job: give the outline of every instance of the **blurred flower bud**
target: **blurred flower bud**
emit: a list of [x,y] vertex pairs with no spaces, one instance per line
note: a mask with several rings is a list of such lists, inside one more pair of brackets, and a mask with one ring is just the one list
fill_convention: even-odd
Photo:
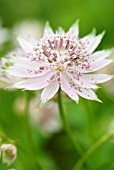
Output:
[[26,101],[24,97],[19,97],[15,99],[13,104],[13,108],[15,112],[18,116],[23,116],[25,114],[24,110],[25,112]]
[[[112,79],[111,80],[104,83],[102,85],[108,97],[112,100],[114,100],[114,78]],[[100,74],[105,73],[106,73],[110,75],[114,76],[114,62],[111,63],[111,64],[104,68],[98,71],[98,73],[102,73]],[[113,50],[112,48],[113,52],[111,56],[110,57],[113,61],[114,59],[114,47]]]
[[36,127],[40,128],[42,132],[51,133],[56,132],[60,130],[61,126],[59,118],[59,113],[57,103],[53,101],[48,101],[50,102],[45,103],[42,105],[40,105],[40,100],[38,104],[38,97],[35,98],[31,100],[29,110],[32,123],[36,125]]
[[15,160],[17,156],[17,151],[16,147],[12,144],[4,144],[0,147],[1,153],[1,155],[3,163],[7,164],[8,165],[12,164]]

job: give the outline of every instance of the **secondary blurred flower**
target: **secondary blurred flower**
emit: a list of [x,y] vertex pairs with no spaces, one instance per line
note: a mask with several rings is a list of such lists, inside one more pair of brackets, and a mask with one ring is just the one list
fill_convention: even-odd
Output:
[[19,116],[23,116],[25,114],[26,100],[25,98],[21,96],[22,97],[19,97],[14,100],[13,107],[15,113]]
[[7,61],[3,58],[3,60],[1,57],[0,62],[0,88],[4,88],[11,84],[12,80],[12,79],[9,78],[13,76],[11,76],[9,75],[4,72],[3,67],[7,65]]
[[4,163],[8,165],[12,164],[16,159],[17,155],[17,151],[16,147],[12,144],[4,144],[0,147],[1,153],[1,155],[3,163]]
[[47,132],[50,133],[59,131],[61,127],[60,121],[59,119],[59,115],[58,106],[56,102],[52,101],[47,102],[40,106],[40,99],[38,102],[38,97],[35,98],[30,101],[29,111],[32,123],[37,127],[41,129],[40,130],[43,132]]
[[[103,87],[108,97],[112,100],[114,100],[114,79],[113,79],[109,81],[104,84],[103,83]],[[107,72],[109,74],[114,75],[114,63],[111,63],[109,66],[99,71],[100,74],[102,72],[103,73]],[[111,57],[114,61],[114,55],[113,55]]]
[[29,43],[24,39],[20,37],[17,38],[21,46],[26,53],[26,57],[20,56],[15,59],[12,66],[7,69],[7,72],[13,76],[22,77],[24,80],[14,84],[13,87],[22,89],[31,90],[35,90],[44,89],[41,95],[41,102],[45,102],[52,98],[58,91],[59,87],[70,97],[78,103],[79,98],[78,95],[79,95],[87,99],[93,100],[100,101],[97,97],[95,93],[90,89],[95,89],[97,88],[96,84],[104,82],[112,78],[110,75],[104,74],[86,74],[91,73],[100,69],[112,62],[112,60],[106,59],[111,53],[111,50],[106,50],[95,52],[94,51],[99,44],[104,34],[104,32],[96,36],[94,31],[90,34],[82,38],[78,38],[79,31],[78,26],[78,21],[69,29],[69,31],[65,33],[63,29],[59,28],[55,34],[47,22],[46,24],[43,37],[41,39],[37,40],[35,44]]
[[0,61],[0,88],[5,88],[12,85],[14,83],[19,81],[20,80],[22,79],[18,77],[17,77],[7,74],[4,70],[11,65],[12,65],[13,58],[14,58],[18,55],[23,55],[22,51],[23,53],[23,51],[19,49],[17,49],[13,52],[8,53],[6,58],[1,58]]
[[[29,41],[34,44],[36,39],[39,39],[41,36],[43,32],[43,24],[40,22],[36,20],[24,20],[26,21],[21,21],[23,22],[18,23],[15,25],[14,26],[12,29],[12,31],[14,34],[22,36],[22,37],[28,41]],[[16,41],[15,42],[16,44]]]

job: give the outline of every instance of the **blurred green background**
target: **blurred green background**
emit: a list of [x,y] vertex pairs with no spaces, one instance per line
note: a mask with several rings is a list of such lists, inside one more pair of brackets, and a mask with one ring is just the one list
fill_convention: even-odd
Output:
[[114,44],[114,31],[113,33],[114,25],[113,19],[114,13],[114,1],[112,0],[69,0],[62,1],[60,0],[54,1],[56,0],[28,0],[30,1],[24,0],[16,0],[18,1],[12,0],[0,0],[0,15],[3,21],[4,25],[4,26],[11,27],[17,22],[26,19],[36,19],[40,20],[44,22],[48,20],[49,20],[51,24],[54,29],[58,27],[59,25],[65,28],[66,29],[68,29],[71,24],[77,19],[79,18],[80,20],[80,25],[81,35],[83,35],[89,32],[94,27],[96,27],[98,31],[99,32],[103,30],[106,30],[106,37],[103,41],[106,46]]
[[[114,0],[47,0],[0,0],[0,17],[3,23],[3,27],[11,29],[17,22],[28,19],[35,19],[44,23],[49,20],[51,25],[55,30],[58,26],[62,26],[66,31],[76,19],[80,19],[80,36],[88,34],[94,26],[99,34],[102,30],[106,30],[106,34],[102,42],[98,48],[100,49],[104,48],[108,48],[114,46]],[[0,122],[1,134],[5,134],[7,137],[17,141],[19,143],[18,150],[18,155],[17,159],[12,167],[16,168],[18,170],[37,170],[33,154],[36,158],[40,155],[40,161],[42,161],[46,170],[71,170],[75,163],[78,158],[78,155],[76,155],[72,146],[68,138],[65,134],[63,130],[57,133],[47,136],[43,136],[38,129],[32,128],[32,132],[34,139],[36,147],[36,152],[32,152],[32,148],[29,144],[25,134],[24,125],[24,117],[15,113],[14,106],[14,101],[19,97],[23,97],[26,93],[19,90],[15,91],[9,91],[0,89]],[[113,130],[114,126],[114,94],[112,91],[111,96],[106,92],[105,87],[101,88],[103,89],[99,89],[97,93],[99,97],[103,102],[102,104],[81,99],[79,105],[75,104],[74,102],[69,99],[64,99],[64,103],[66,112],[67,119],[74,132],[85,150],[91,146],[98,138],[110,130],[110,126]],[[112,140],[102,145],[99,149],[96,150],[88,160],[90,165],[86,170],[114,170],[114,141]],[[11,46],[9,43],[4,45],[4,49],[1,50],[1,55],[6,53],[13,48]],[[0,163],[0,170],[4,170],[8,168]],[[113,82],[111,86],[114,86]],[[7,141],[4,138],[3,141]]]

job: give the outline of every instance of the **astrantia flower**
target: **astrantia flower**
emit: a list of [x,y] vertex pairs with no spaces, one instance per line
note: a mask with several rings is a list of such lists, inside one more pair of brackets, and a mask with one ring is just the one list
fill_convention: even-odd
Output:
[[78,26],[78,21],[69,29],[69,31],[65,33],[63,29],[59,28],[55,34],[50,27],[48,23],[47,23],[45,28],[43,37],[41,39],[37,40],[34,46],[22,38],[18,36],[18,40],[26,55],[25,57],[21,56],[15,58],[13,65],[9,67],[7,71],[14,76],[23,77],[23,81],[14,84],[13,87],[22,89],[31,90],[36,90],[43,89],[41,96],[41,102],[45,102],[52,98],[57,92],[60,87],[69,97],[78,102],[80,96],[87,99],[99,101],[96,95],[92,90],[97,88],[96,84],[104,82],[110,79],[111,76],[104,74],[92,74],[92,72],[99,70],[107,65],[113,61],[106,58],[111,54],[111,50],[106,50],[95,52],[94,51],[99,44],[104,34],[104,32],[96,36],[94,31],[90,34],[82,38],[78,38],[79,31]]

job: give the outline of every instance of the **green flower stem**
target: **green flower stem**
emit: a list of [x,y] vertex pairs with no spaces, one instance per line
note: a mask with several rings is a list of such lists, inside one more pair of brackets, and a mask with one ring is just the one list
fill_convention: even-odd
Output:
[[0,150],[0,166],[2,163],[2,154]]
[[71,141],[73,146],[74,146],[74,148],[76,151],[76,153],[77,151],[80,157],[83,153],[83,151],[79,143],[75,138],[72,132],[72,131],[69,126],[66,119],[64,112],[62,100],[61,93],[61,89],[59,89],[58,94],[58,104],[60,115],[64,129],[68,135]]
[[[28,150],[19,143],[17,143],[17,145],[18,147],[25,156],[28,155],[28,158],[29,156],[32,163],[33,169],[34,169],[38,170],[42,168],[39,167],[39,166],[38,162],[36,158],[36,155]],[[19,160],[21,165],[25,168],[24,166],[26,165],[24,164],[23,161],[20,160],[22,159]],[[42,170],[44,170],[44,169],[43,167]],[[18,159],[19,159],[19,158],[18,157]]]
[[45,168],[44,168],[42,163],[41,162],[41,161],[38,156],[36,147],[35,146],[34,139],[33,141],[33,136],[31,130],[31,128],[29,120],[29,108],[30,98],[31,96],[29,91],[27,91],[26,94],[26,99],[25,114],[25,123],[26,133],[28,140],[29,144],[29,148],[30,146],[33,153],[37,169],[40,170],[45,170]]
[[96,139],[96,135],[94,127],[94,123],[93,120],[94,120],[91,108],[90,109],[89,101],[84,101],[83,103],[85,111],[86,111],[88,120],[88,131],[90,136],[93,141]]
[[86,161],[91,155],[94,151],[104,143],[113,137],[114,137],[114,132],[112,133],[110,133],[103,136],[95,143],[87,150],[75,165],[73,169],[74,170],[80,170],[83,165]]

